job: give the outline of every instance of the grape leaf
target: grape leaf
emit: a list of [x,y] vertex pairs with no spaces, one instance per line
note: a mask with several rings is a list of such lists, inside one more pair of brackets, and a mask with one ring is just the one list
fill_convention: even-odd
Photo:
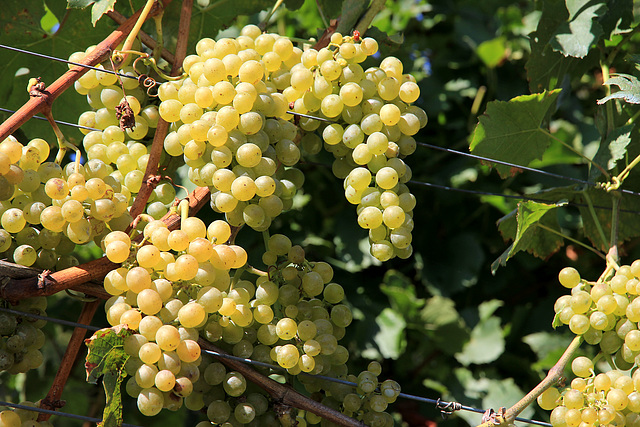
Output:
[[568,20],[560,25],[550,42],[552,48],[566,56],[581,58],[585,57],[588,53],[591,47],[599,40],[603,33],[602,26],[595,20],[604,14],[607,10],[605,2],[601,0],[567,0],[566,4],[569,14]]
[[424,305],[424,299],[417,298],[415,286],[409,279],[395,270],[390,270],[385,275],[383,283],[380,286],[381,291],[388,296],[392,308],[397,311],[403,313],[407,319],[417,314],[419,309]]
[[[25,0],[20,2],[6,2],[0,10],[0,26],[2,32],[0,38],[9,42],[14,47],[65,59],[74,51],[83,51],[90,45],[99,43],[115,27],[114,23],[104,20],[94,29],[91,24],[88,10],[75,9],[67,11],[67,18],[56,33],[52,37],[41,27],[40,23],[46,11],[41,0]],[[18,110],[29,98],[26,88],[29,78],[39,76],[45,84],[49,85],[69,69],[66,64],[34,56],[24,53],[0,49],[0,106],[12,110]],[[86,97],[79,95],[72,89],[63,93],[53,104],[53,114],[55,119],[71,122],[76,122],[79,115],[88,109]],[[41,137],[51,142],[55,141],[55,135],[46,121],[32,120],[20,129],[28,138]],[[52,2],[50,9],[60,22],[63,22],[65,3]],[[75,143],[84,136],[76,129],[62,128],[66,138]],[[9,117],[10,113],[0,112],[0,122]]]
[[[513,242],[492,265],[492,274],[496,271],[499,266],[504,266],[508,260],[521,251],[526,251],[540,258],[546,258],[557,251],[563,244],[563,237],[537,226],[540,224],[550,229],[559,231],[560,229],[554,209],[562,205],[562,202],[547,204],[528,200],[520,202],[516,210],[508,214],[499,221],[498,228],[505,240],[513,240]],[[544,193],[544,199],[553,199],[562,195],[566,195],[563,190],[552,190]],[[554,194],[560,192],[560,195]]]
[[327,20],[339,17],[342,9],[343,0],[319,0],[317,3],[319,8],[324,15]]
[[505,343],[499,317],[491,316],[495,311],[503,303],[493,300],[484,302],[479,307],[480,320],[476,326],[472,329],[470,339],[464,346],[462,351],[455,354],[456,360],[465,366],[472,364],[483,364],[493,362],[504,352],[505,347]]
[[406,322],[402,315],[390,308],[385,308],[376,318],[376,323],[379,328],[379,330],[373,338],[378,347],[382,356],[386,358],[397,359],[403,353],[407,343],[405,332]]
[[607,0],[608,9],[607,12],[601,17],[599,21],[602,27],[605,39],[609,39],[612,35],[624,33],[630,29],[633,22],[633,0]]
[[569,14],[563,0],[543,0],[542,13],[536,30],[529,35],[531,46],[531,53],[525,66],[529,82],[529,87],[532,92],[555,89],[561,85],[566,76],[573,80],[582,76],[591,65],[597,64],[598,58],[597,52],[593,51],[585,58],[581,60],[571,57],[566,57],[562,54],[554,50],[550,44],[552,37],[556,35],[559,27],[567,22]]
[[[635,125],[631,124],[615,129],[609,133],[601,143],[597,152],[593,159],[596,164],[601,165],[608,170],[612,170],[616,165],[618,161],[625,158],[627,154],[627,147],[631,142],[631,133]],[[590,171],[590,177],[593,181],[602,174],[597,167],[592,167]]]
[[485,65],[490,68],[494,68],[506,59],[506,53],[507,49],[505,37],[499,37],[483,42],[477,47],[476,52]]
[[362,14],[367,8],[369,4],[369,0],[352,0],[348,1],[343,1],[340,19],[336,32],[347,35],[350,34]]
[[125,326],[120,325],[113,328],[102,329],[94,333],[92,337],[84,341],[88,348],[88,353],[86,357],[85,366],[88,382],[94,384],[102,375],[106,398],[106,403],[103,414],[103,421],[100,425],[107,427],[113,427],[122,425],[122,407],[121,384],[126,375],[124,367],[130,356],[123,350],[125,337],[132,335],[132,331]]
[[67,4],[68,8],[78,8],[83,9],[92,4],[91,17],[92,24],[95,26],[98,20],[106,13],[110,11],[114,10],[115,4],[117,0],[68,0]]
[[618,86],[620,90],[597,101],[598,104],[603,104],[612,99],[621,99],[628,103],[636,104],[640,104],[640,82],[635,76],[624,74],[611,74],[614,76],[605,82],[603,83],[606,85],[614,85]]
[[[492,101],[488,105],[485,113],[479,118],[479,122],[474,131],[470,145],[470,149],[474,154],[525,166],[535,159],[540,159],[552,139],[540,127],[545,117],[555,102],[560,90],[536,94],[519,96],[507,102],[501,101]],[[503,178],[513,175],[514,171],[511,167],[503,165],[495,165],[496,170]]]

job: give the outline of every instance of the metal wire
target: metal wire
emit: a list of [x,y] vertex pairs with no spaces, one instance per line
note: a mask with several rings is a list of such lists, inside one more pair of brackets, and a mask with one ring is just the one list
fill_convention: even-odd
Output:
[[27,54],[38,57],[65,63],[74,65],[99,71],[117,75],[123,77],[137,80],[139,78],[137,76],[133,76],[102,68],[87,65],[51,56],[30,51],[9,46],[0,44],[0,48]]
[[[33,407],[25,405],[12,403],[10,402],[0,401],[0,406],[11,407],[13,408],[31,411],[69,418],[96,423],[101,423],[103,420],[96,418],[80,415],[56,411],[46,409],[37,407]],[[129,427],[141,427],[136,425],[125,423],[123,423],[122,426]]]
[[[431,399],[400,392],[399,396],[406,399],[424,402],[436,405],[440,409],[443,414],[450,414],[458,410],[462,410],[479,413],[484,413],[484,410],[463,405],[456,402],[446,402],[439,399]],[[69,321],[4,308],[0,308],[0,311],[8,312],[12,314],[40,319],[68,326],[84,328],[89,330],[96,331],[100,328]],[[213,355],[217,357],[233,360],[248,364],[284,372],[287,370],[280,366],[218,352],[211,350],[202,349],[202,353]],[[301,372],[300,375],[342,384],[354,387],[358,387],[356,383],[341,379],[322,375],[314,375]],[[22,409],[34,410],[52,414],[66,416],[63,413],[41,409],[37,409],[22,405],[10,404],[0,401],[0,406],[7,406],[22,407]],[[550,423],[522,418],[517,417],[515,421],[519,421],[542,426],[551,427]],[[77,419],[88,420],[94,422],[102,421],[85,417]],[[72,417],[82,417],[77,415],[69,414]]]
[[59,324],[66,326],[77,327],[86,329],[95,332],[101,329],[93,326],[87,325],[65,320],[53,318],[46,316],[11,309],[0,307],[0,312],[6,312],[18,316],[30,317],[33,318]]
[[[472,154],[434,145],[421,142],[416,142],[417,145],[436,150],[484,161],[520,169],[556,178],[570,181],[593,187],[597,187],[598,183],[591,182],[576,178],[566,176],[533,168],[498,160]],[[620,192],[633,195],[640,196],[640,193],[631,191],[632,190],[619,189]]]
[[[426,182],[425,182],[411,180],[407,182],[410,184],[425,186],[427,187],[468,194],[495,196],[510,199],[532,201],[540,203],[554,204],[559,206],[564,205],[568,205],[580,207],[590,207],[586,204],[566,201],[561,204],[558,201],[548,200],[522,195],[513,195],[507,194],[457,188]],[[593,209],[608,210],[612,210],[612,207],[606,206],[592,205]],[[625,209],[619,209],[619,212],[635,214],[640,214],[640,211],[637,211]]]
[[[53,121],[55,122],[64,125],[83,129],[95,131],[102,131],[99,129],[93,128],[72,123],[63,121],[55,120]],[[17,112],[16,111],[8,109],[2,108],[0,108],[0,111],[9,113],[13,114]],[[44,117],[38,116],[36,115],[31,117],[36,119],[46,121],[48,120]]]
[[306,114],[296,112],[287,110],[287,113],[296,116],[304,117],[307,118],[330,123],[334,123],[335,122],[331,120],[326,118],[318,117]]

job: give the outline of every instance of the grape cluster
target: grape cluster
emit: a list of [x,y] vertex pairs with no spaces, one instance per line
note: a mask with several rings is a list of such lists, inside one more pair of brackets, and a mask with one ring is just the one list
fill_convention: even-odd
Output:
[[578,271],[571,267],[564,268],[559,275],[559,281],[563,286],[571,289],[571,295],[564,295],[557,300],[554,307],[556,314],[555,325],[568,324],[571,331],[577,335],[582,335],[589,344],[599,345],[604,353],[613,354],[616,365],[622,369],[628,369],[640,363],[640,331],[637,326],[640,319],[640,287],[638,287],[640,275],[640,260],[636,260],[630,265],[622,265],[611,279],[594,283],[582,280]]
[[550,388],[540,395],[537,400],[540,407],[546,410],[552,410],[550,420],[554,427],[600,426],[610,425],[625,426],[636,426],[640,424],[640,374],[637,370],[632,374],[615,369],[605,373],[595,374],[592,359],[582,356],[574,359],[572,363],[572,369],[576,377],[566,389],[560,390],[554,387]]
[[[142,88],[137,78],[122,78],[120,83],[117,75],[103,71],[90,70],[75,83],[75,88],[78,93],[86,96],[88,104],[92,109],[81,114],[77,124],[98,130],[81,129],[84,135],[82,144],[86,152],[88,160],[99,160],[115,169],[110,174],[127,188],[129,193],[136,194],[140,189],[149,158],[150,143],[159,119],[158,107]],[[154,218],[159,219],[167,213],[170,205],[174,202],[176,193],[173,185],[168,182],[163,182],[156,186],[147,203],[146,212]],[[131,66],[120,68],[119,73],[134,77],[138,75]],[[93,48],[89,48],[86,52],[77,52],[71,55],[70,60],[78,61]],[[103,69],[111,66],[106,63],[97,67]],[[128,121],[122,117],[129,112]],[[125,105],[131,110],[123,111]]]
[[[43,363],[43,356],[40,351],[45,341],[45,335],[40,329],[47,323],[43,320],[35,319],[31,317],[15,315],[0,311],[0,371],[6,371],[11,374],[24,373],[31,369],[35,369]],[[35,297],[21,300],[18,305],[7,307],[21,312],[40,315],[46,315],[47,302],[45,297]],[[0,306],[8,305],[5,301],[0,301]]]
[[172,124],[164,143],[165,151],[172,156],[182,156],[189,167],[189,177],[194,184],[211,188],[211,206],[217,212],[224,213],[227,221],[234,226],[246,224],[255,230],[264,231],[270,226],[272,219],[292,206],[294,196],[305,180],[303,174],[293,167],[300,159],[301,154],[297,144],[297,128],[288,112],[290,99],[282,92],[288,85],[291,67],[299,63],[302,52],[288,38],[270,34],[263,34],[256,26],[250,25],[242,29],[240,36],[235,39],[227,38],[216,41],[205,37],[196,44],[196,54],[188,56],[182,64],[187,77],[176,82],[167,82],[159,87],[158,96],[162,101],[159,108],[160,116]]
[[[70,168],[65,171],[56,163],[46,161],[50,151],[49,145],[45,140],[37,138],[32,140],[25,146],[11,136],[0,143],[0,228],[0,256],[18,264],[52,270],[62,269],[78,264],[77,259],[71,255],[77,243],[82,243],[77,238],[80,231],[87,230],[82,226],[90,226],[92,230],[99,230],[98,222],[83,222],[71,225],[63,215],[62,206],[70,197],[53,200],[51,195],[57,196],[61,186],[63,190],[69,186],[65,178]],[[77,215],[76,202],[70,202],[67,206],[67,210],[70,214]],[[85,167],[78,165],[83,172]]]
[[333,33],[329,47],[318,50],[310,49],[303,53],[301,66],[292,71],[291,88],[303,95],[294,102],[294,111],[314,114],[333,119],[335,123],[323,126],[318,122],[306,119],[300,122],[301,128],[307,131],[317,130],[321,133],[325,148],[334,155],[333,173],[344,180],[345,196],[350,203],[357,205],[358,224],[369,231],[372,255],[383,262],[394,257],[408,258],[411,254],[412,212],[415,206],[415,198],[405,185],[411,178],[411,170],[402,159],[415,151],[416,143],[413,137],[427,122],[426,113],[418,107],[410,105],[418,99],[420,90],[411,74],[403,74],[402,62],[394,57],[386,57],[378,67],[372,67],[365,70],[358,64],[378,51],[377,41],[368,37],[362,40]]
[[[5,427],[22,427],[26,426],[31,427],[51,427],[54,425],[49,421],[37,421],[39,412],[22,409],[17,409],[11,410],[6,410],[0,411],[0,426]],[[20,402],[20,405],[27,406],[35,408],[39,407],[39,402],[23,401],[25,402]]]

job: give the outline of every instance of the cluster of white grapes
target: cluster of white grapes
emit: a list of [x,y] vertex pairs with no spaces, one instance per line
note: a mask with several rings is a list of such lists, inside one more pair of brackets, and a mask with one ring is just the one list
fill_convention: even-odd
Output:
[[571,295],[563,296],[556,300],[554,326],[567,324],[573,333],[582,336],[587,343],[598,346],[610,361],[612,370],[596,374],[593,360],[583,356],[575,358],[572,363],[572,369],[576,377],[566,389],[549,388],[537,400],[542,409],[552,410],[551,423],[556,427],[598,426],[603,425],[640,426],[640,375],[635,367],[640,366],[640,331],[638,327],[640,316],[640,259],[629,265],[620,266],[612,277],[594,282],[582,279],[578,271],[571,267],[563,268],[559,274],[559,281],[562,286],[571,289]]
[[[84,185],[83,203],[69,195],[69,187],[74,186],[81,181],[85,184],[85,174],[88,178],[96,177],[96,181],[103,181],[96,176],[101,176],[102,170],[96,165],[81,165],[73,163],[63,170],[56,162],[47,162],[50,150],[48,143],[44,140],[38,138],[31,140],[25,147],[11,135],[0,143],[0,225],[0,253],[2,258],[26,266],[35,266],[43,269],[54,270],[63,269],[78,264],[77,259],[71,255],[77,243],[85,243],[104,229],[104,222],[96,219],[89,220],[85,216],[85,211],[100,210],[104,207],[100,198],[89,198],[87,189]],[[109,196],[104,197],[115,197],[113,189]],[[103,192],[108,185],[102,183]],[[72,177],[79,176],[74,182]],[[122,211],[126,210],[126,203]]]
[[[343,303],[344,289],[332,281],[333,271],[328,263],[306,261],[304,250],[279,233],[271,236],[263,259],[270,265],[269,274],[260,273],[255,281],[240,278],[237,271],[231,280],[230,271],[245,268],[247,254],[240,246],[226,244],[232,233],[227,221],[216,220],[207,227],[199,218],[184,218],[180,229],[171,231],[162,221],[152,221],[143,228],[143,244],[133,243],[127,234],[116,230],[106,236],[103,242],[108,259],[124,265],[106,274],[104,288],[113,296],[106,304],[107,319],[112,326],[125,325],[135,333],[125,339],[124,349],[131,357],[124,368],[131,377],[127,383],[127,393],[138,399],[138,407],[144,415],[156,415],[162,408],[177,409],[183,405],[195,411],[206,407],[210,422],[225,423],[233,412],[236,422],[246,423],[267,416],[268,398],[258,393],[246,394],[247,383],[241,373],[226,370],[223,365],[200,355],[199,337],[219,345],[234,355],[280,365],[294,376],[302,372],[348,378],[359,384],[358,394],[348,387],[336,391],[334,386],[301,379],[309,391],[330,391],[334,404],[343,406],[344,411],[363,419],[380,419],[373,425],[390,425],[391,417],[384,412],[388,403],[394,401],[400,391],[396,383],[388,382],[377,393],[379,371],[373,368],[357,377],[349,376],[346,367],[349,351],[338,343],[352,319],[351,309]],[[341,397],[350,394],[345,405]],[[314,414],[307,414],[312,423]]]
[[[224,213],[229,223],[235,226],[246,224],[258,231],[266,230],[277,215],[291,207],[293,197],[303,182],[303,175],[294,167],[301,159],[301,150],[314,155],[322,148],[321,141],[311,132],[320,131],[326,147],[336,158],[333,167],[334,174],[345,180],[345,195],[350,202],[358,205],[358,224],[370,231],[371,253],[382,262],[397,256],[405,258],[411,255],[412,210],[415,206],[415,198],[404,184],[411,178],[411,170],[401,159],[415,151],[416,143],[412,136],[428,122],[424,111],[411,104],[419,97],[419,88],[410,74],[403,74],[402,62],[392,56],[384,59],[379,67],[364,70],[359,64],[379,49],[374,39],[366,38],[361,41],[335,33],[328,48],[300,50],[287,38],[272,34],[264,34],[254,25],[243,27],[238,38],[202,39],[196,46],[197,54],[188,56],[184,61],[185,78],[176,82],[167,82],[159,87],[160,116],[173,125],[165,140],[165,150],[172,156],[182,156],[191,169],[189,175],[194,184],[212,188],[212,209]],[[308,135],[300,135],[289,111],[336,121],[328,126],[313,118],[302,118],[297,123]]]
[[[41,330],[46,321],[27,316],[16,315],[0,311],[0,371],[6,371],[12,374],[23,373],[40,366],[43,362],[43,356],[40,350],[45,342],[45,335]],[[47,301],[45,297],[35,297],[21,300],[17,305],[6,307],[21,312],[46,316]],[[0,301],[0,306],[5,306],[4,302]]]
[[317,128],[321,132],[325,148],[334,154],[333,173],[344,180],[345,196],[350,203],[357,205],[358,224],[369,231],[372,255],[383,262],[395,257],[408,258],[412,253],[412,214],[416,201],[405,184],[411,179],[411,170],[402,159],[415,151],[416,143],[413,137],[427,122],[427,115],[421,108],[410,105],[418,99],[420,91],[412,75],[403,73],[403,65],[396,57],[384,58],[379,67],[364,69],[358,64],[377,51],[378,47],[374,39],[369,38],[345,37],[337,33],[332,35],[330,45],[317,51],[311,48],[303,53],[301,70],[292,77],[292,85],[305,94],[294,103],[294,110],[301,113],[319,114],[336,122],[321,128],[319,123],[308,120],[301,121],[301,128],[309,131]]

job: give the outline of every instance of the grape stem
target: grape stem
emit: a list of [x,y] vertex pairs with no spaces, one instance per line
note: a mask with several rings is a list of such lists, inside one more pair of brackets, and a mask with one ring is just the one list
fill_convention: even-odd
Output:
[[513,423],[518,415],[527,407],[532,403],[545,391],[559,381],[562,376],[566,365],[572,358],[582,342],[582,336],[576,336],[571,342],[556,364],[550,369],[546,377],[524,397],[514,405],[506,411],[504,417],[498,416],[495,421],[491,420],[481,423],[476,427],[495,427],[502,424],[507,425]]

